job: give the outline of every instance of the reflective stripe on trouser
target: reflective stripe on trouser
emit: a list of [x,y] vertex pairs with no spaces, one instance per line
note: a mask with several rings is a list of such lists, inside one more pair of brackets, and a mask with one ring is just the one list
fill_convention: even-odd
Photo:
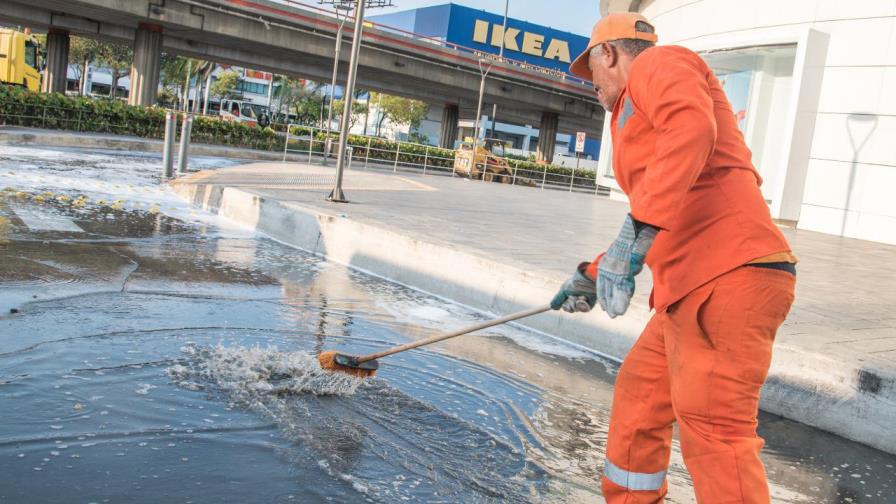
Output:
[[[653,317],[623,363],[616,381],[607,448],[607,460],[624,472],[646,475],[662,474],[669,462],[673,422],[678,421],[682,454],[693,481],[697,501],[702,504],[752,503],[767,504],[769,500],[767,481],[759,453],[764,442],[756,434],[759,391],[767,375],[775,333],[786,316],[793,300],[794,278],[789,272],[744,266],[713,280]],[[615,477],[611,468],[602,479],[603,494],[609,504],[661,503],[666,493],[665,481],[659,488],[639,489],[626,486],[633,480]]]
[[627,489],[639,491],[646,490],[658,490],[662,488],[666,477],[666,472],[665,470],[654,473],[640,473],[628,471],[622,469],[613,464],[610,460],[605,460],[604,477],[616,484]]

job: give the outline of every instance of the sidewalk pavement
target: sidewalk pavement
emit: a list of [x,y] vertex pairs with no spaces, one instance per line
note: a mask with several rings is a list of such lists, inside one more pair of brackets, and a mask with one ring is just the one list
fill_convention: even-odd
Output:
[[[327,203],[324,199],[334,181],[334,169],[298,163],[257,163],[201,173],[172,182],[175,191],[199,206],[258,229],[276,239],[487,312],[504,313],[545,303],[580,261],[591,259],[613,241],[629,205],[588,194],[527,188],[438,176],[346,171],[344,188],[350,204]],[[772,370],[763,393],[763,409],[896,454],[896,259],[894,246],[792,229],[783,230],[799,258],[796,303],[778,336]],[[632,308],[625,316],[612,321],[599,310],[576,315],[554,312],[524,321],[524,325],[621,360],[650,316],[647,306],[651,275],[641,274]]]

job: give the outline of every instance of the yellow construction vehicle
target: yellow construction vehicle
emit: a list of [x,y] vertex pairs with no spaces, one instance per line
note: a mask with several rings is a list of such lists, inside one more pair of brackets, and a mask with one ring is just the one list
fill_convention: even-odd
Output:
[[24,32],[6,28],[0,28],[0,83],[16,85],[21,86],[36,92],[40,90],[41,80],[42,57],[39,48],[39,43],[27,28]]
[[492,181],[511,184],[513,176],[513,171],[504,157],[505,153],[505,142],[498,139],[491,138],[481,141],[473,142],[472,138],[466,138],[455,151],[454,170],[456,174],[474,179],[483,178],[487,181]]

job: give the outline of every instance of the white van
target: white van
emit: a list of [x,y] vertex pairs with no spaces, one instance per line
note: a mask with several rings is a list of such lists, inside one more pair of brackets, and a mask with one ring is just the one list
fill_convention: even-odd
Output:
[[261,106],[238,100],[232,100],[226,99],[221,101],[219,115],[225,120],[239,122],[253,127],[261,123],[262,126],[267,126],[270,122],[266,113]]

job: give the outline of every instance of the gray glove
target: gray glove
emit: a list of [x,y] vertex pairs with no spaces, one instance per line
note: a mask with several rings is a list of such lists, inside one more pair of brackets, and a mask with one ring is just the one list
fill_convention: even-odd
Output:
[[588,312],[595,306],[596,300],[596,282],[585,275],[585,270],[590,263],[584,261],[578,267],[575,273],[566,281],[562,285],[560,289],[551,301],[551,308],[555,310],[562,309],[568,312]]
[[635,281],[634,276],[642,271],[645,258],[659,230],[655,227],[637,222],[628,214],[618,236],[598,264],[598,276],[597,280],[598,290],[597,299],[601,307],[612,318],[624,314],[628,308],[635,289]]

